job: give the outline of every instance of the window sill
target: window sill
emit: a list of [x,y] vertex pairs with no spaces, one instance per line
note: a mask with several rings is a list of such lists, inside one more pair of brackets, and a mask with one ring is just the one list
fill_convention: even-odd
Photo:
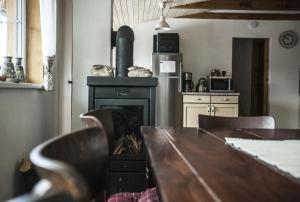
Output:
[[4,82],[0,82],[0,90],[1,88],[12,89],[43,89],[42,86],[42,84],[26,83],[20,83]]

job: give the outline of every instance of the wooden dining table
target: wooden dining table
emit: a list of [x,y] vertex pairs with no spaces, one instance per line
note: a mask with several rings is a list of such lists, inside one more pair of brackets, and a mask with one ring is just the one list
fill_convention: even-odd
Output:
[[300,180],[244,152],[240,151],[225,143],[225,137],[243,138],[250,139],[281,140],[289,139],[296,140],[300,140],[300,129],[221,129],[181,128],[142,126],[141,131],[144,139],[152,170],[153,170],[161,202],[191,202],[228,201],[232,202],[261,201],[267,202],[274,201],[300,201]]

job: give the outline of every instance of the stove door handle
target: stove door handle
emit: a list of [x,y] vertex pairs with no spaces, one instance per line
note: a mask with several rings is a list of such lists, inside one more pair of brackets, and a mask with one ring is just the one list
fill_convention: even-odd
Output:
[[128,94],[130,91],[130,89],[126,88],[116,88],[115,90],[118,96],[128,96]]

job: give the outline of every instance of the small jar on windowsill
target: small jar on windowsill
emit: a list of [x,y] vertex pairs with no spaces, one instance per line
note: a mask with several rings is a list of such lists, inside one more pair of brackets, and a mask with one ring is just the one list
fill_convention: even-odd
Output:
[[2,65],[1,64],[1,69],[0,76],[2,76],[3,81],[4,79],[5,76],[5,81],[8,82],[15,82],[15,72],[14,65],[12,61],[12,57],[10,56],[4,56],[4,61]]
[[23,82],[25,82],[25,78],[24,71],[22,64],[22,59],[24,58],[18,57],[16,58],[15,59],[15,78],[17,82],[25,83]]

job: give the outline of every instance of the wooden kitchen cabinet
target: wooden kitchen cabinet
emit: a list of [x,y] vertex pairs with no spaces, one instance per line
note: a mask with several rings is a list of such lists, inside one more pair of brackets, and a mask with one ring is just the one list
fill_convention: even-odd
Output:
[[208,93],[204,95],[199,95],[193,94],[183,95],[183,127],[198,127],[198,115],[201,114],[215,116],[238,117],[238,94],[234,95],[230,94],[231,95],[226,95],[225,93],[221,95],[211,94]]

